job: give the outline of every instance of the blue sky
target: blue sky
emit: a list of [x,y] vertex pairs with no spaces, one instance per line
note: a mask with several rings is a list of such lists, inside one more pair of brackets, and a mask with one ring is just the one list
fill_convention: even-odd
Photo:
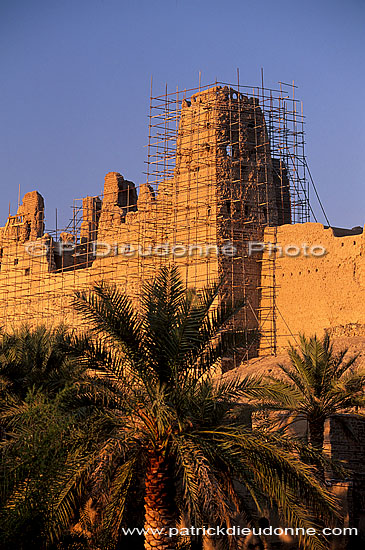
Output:
[[0,0],[0,63],[1,69],[0,100],[0,186],[1,190],[0,225],[5,225],[10,200],[12,214],[16,210],[19,182],[22,194],[36,188],[45,197],[47,223],[51,229],[54,225],[54,211],[58,208],[59,225],[64,225],[70,216],[73,198],[101,193],[106,172],[117,171],[138,184],[143,183],[147,151],[150,80],[152,74],[155,94],[163,92],[167,82],[169,89],[196,87],[200,70],[203,85],[218,80],[235,82],[237,66],[242,84],[256,85],[260,84],[260,68],[264,67],[265,85],[274,87],[278,81],[296,82],[306,117],[307,159],[329,219],[333,225],[350,227],[364,224],[365,188],[365,134],[363,92],[365,85],[364,55],[365,51],[365,2],[361,0],[254,1],[190,0],[131,1],[119,0]]

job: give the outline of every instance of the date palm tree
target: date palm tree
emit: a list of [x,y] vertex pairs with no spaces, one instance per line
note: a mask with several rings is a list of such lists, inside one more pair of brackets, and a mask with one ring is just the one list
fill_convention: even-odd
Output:
[[63,468],[79,425],[77,414],[70,414],[64,400],[67,395],[67,402],[74,382],[81,379],[85,367],[75,351],[75,341],[64,325],[51,328],[42,325],[37,327],[24,325],[12,331],[0,331],[0,425],[1,429],[0,446],[0,548],[8,550],[28,550],[46,548],[45,544],[49,515],[53,500],[49,492],[53,477]]
[[[335,513],[335,501],[315,475],[312,463],[316,453],[294,440],[251,427],[250,406],[241,402],[279,399],[280,384],[266,383],[258,377],[225,380],[213,376],[213,368],[238,337],[223,331],[236,311],[229,306],[215,307],[221,288],[214,287],[198,292],[185,290],[176,268],[164,268],[153,282],[145,286],[139,310],[135,310],[130,300],[113,286],[98,284],[89,292],[80,292],[75,299],[75,307],[89,322],[90,334],[69,339],[67,357],[77,358],[77,369],[73,371],[73,382],[61,385],[55,394],[44,392],[43,386],[25,395],[7,399],[1,404],[1,418],[11,430],[0,448],[4,456],[2,478],[6,480],[9,467],[12,481],[9,490],[4,491],[4,504],[0,512],[4,527],[18,521],[28,500],[30,486],[33,500],[42,499],[39,547],[50,548],[72,528],[74,535],[88,535],[90,549],[113,549],[119,540],[123,545],[133,542],[123,529],[144,526],[144,545],[146,549],[172,549],[178,546],[178,537],[165,535],[178,526],[231,526],[235,520],[250,522],[263,515],[265,509],[275,507],[288,526],[306,528],[317,526],[317,518],[329,517]],[[325,541],[316,536],[300,535],[299,544],[310,550],[325,548]],[[47,417],[60,418],[56,425],[47,426]],[[55,459],[50,469],[48,462],[55,452]]]
[[[282,383],[282,392],[278,391],[275,405],[280,409],[290,411],[294,421],[298,418],[304,418],[308,421],[309,441],[313,448],[321,451],[323,449],[325,421],[332,415],[365,406],[365,370],[356,367],[357,355],[349,356],[347,348],[336,354],[331,343],[329,335],[325,334],[322,339],[314,336],[308,338],[300,334],[300,344],[298,348],[292,345],[289,350],[290,366],[279,364],[279,368],[285,375],[285,379]],[[270,377],[277,387],[278,381]],[[285,403],[283,396],[286,396]]]
[[20,327],[11,331],[1,330],[0,335],[0,389],[2,397],[9,393],[14,398],[24,399],[30,390],[40,390],[49,395],[54,395],[68,383],[73,381],[80,367],[78,359],[74,356],[72,342],[73,338],[64,325],[59,325],[53,328],[49,328],[44,325],[33,327],[25,324]]
[[[53,509],[53,534],[64,526],[81,493],[94,510],[94,524],[103,526],[98,535],[104,546],[120,537],[124,528],[136,526],[125,524],[128,511],[139,490],[144,502],[145,550],[176,548],[178,537],[165,535],[182,521],[189,525],[231,525],[236,516],[251,518],[255,510],[260,514],[265,506],[274,505],[283,519],[294,527],[312,527],[317,523],[313,518],[334,513],[335,501],[314,475],[313,467],[303,461],[303,456],[314,457],[297,441],[251,428],[247,406],[237,402],[241,399],[252,400],[278,397],[275,385],[266,386],[259,377],[224,380],[213,377],[212,370],[231,344],[232,338],[223,331],[235,311],[228,306],[215,308],[220,288],[212,287],[199,292],[186,291],[176,268],[165,267],[153,282],[145,286],[139,310],[135,310],[130,300],[113,286],[98,284],[89,292],[78,292],[74,302],[75,307],[89,323],[92,336],[80,340],[79,347],[90,368],[90,379],[79,384],[78,399],[91,401],[101,414],[92,452],[77,451],[59,478],[54,480],[53,489],[61,495]],[[323,549],[326,545],[318,536],[299,536],[300,545],[308,549]]]

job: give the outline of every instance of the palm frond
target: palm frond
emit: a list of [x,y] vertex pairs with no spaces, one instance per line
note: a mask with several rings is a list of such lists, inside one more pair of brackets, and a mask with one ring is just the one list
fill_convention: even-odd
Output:
[[139,357],[141,346],[141,324],[130,300],[114,286],[101,282],[103,283],[97,284],[89,291],[80,291],[76,293],[73,302],[73,307],[87,319],[91,324],[93,332],[98,335],[111,338],[113,343],[117,343],[132,357]]

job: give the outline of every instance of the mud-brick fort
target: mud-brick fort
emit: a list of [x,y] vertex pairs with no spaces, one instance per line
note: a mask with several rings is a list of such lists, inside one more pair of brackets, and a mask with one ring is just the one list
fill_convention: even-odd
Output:
[[[304,153],[304,118],[300,104],[288,89],[247,88],[216,83],[209,87],[151,98],[147,182],[138,186],[115,171],[106,174],[103,195],[74,199],[72,219],[66,228],[45,228],[44,199],[36,190],[26,194],[16,213],[10,214],[0,233],[0,324],[9,328],[25,322],[53,324],[63,322],[78,330],[84,324],[69,304],[74,292],[101,280],[115,283],[138,303],[142,284],[156,274],[159,267],[167,263],[176,263],[187,286],[199,288],[218,280],[223,281],[220,299],[237,303],[244,300],[245,306],[233,321],[235,331],[255,330],[260,336],[226,362],[228,367],[238,367],[241,359],[275,355],[300,333],[321,335],[326,329],[339,339],[365,338],[365,240],[362,228],[340,229],[312,222],[309,198],[308,169]],[[328,427],[326,439],[329,452],[346,460],[361,481],[365,443],[353,445],[334,420]],[[337,487],[349,507],[348,520],[365,521],[364,495],[351,482]],[[363,442],[364,423],[354,419],[354,431]]]
[[15,214],[10,215],[0,233],[0,289],[1,323],[6,326],[14,326],[24,322],[66,323],[72,327],[80,327],[80,320],[70,306],[70,300],[75,290],[101,280],[113,281],[137,301],[143,282],[154,276],[159,266],[167,262],[176,262],[187,285],[199,288],[219,279],[225,280],[221,299],[245,300],[245,308],[235,321],[235,330],[258,329],[261,341],[252,344],[248,356],[274,354],[301,332],[320,334],[326,329],[338,334],[364,335],[365,319],[365,242],[362,227],[346,230],[310,223],[309,191],[304,152],[304,122],[299,103],[285,91],[215,85],[199,91],[169,94],[151,100],[148,158],[148,182],[138,186],[115,171],[106,174],[103,195],[74,200],[73,215],[67,228],[53,230],[45,229],[44,199],[37,191],[27,193]]

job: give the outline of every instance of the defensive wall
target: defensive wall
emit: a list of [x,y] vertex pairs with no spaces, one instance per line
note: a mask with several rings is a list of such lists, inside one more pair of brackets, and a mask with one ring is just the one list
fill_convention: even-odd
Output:
[[[281,226],[276,229],[276,242],[277,252],[273,254],[274,247],[270,247],[271,231],[265,238],[267,248],[263,254],[270,256],[275,265],[275,318],[277,345],[278,349],[285,347],[289,341],[295,344],[295,338],[299,333],[323,335],[325,330],[336,336],[365,336],[365,236],[363,230],[359,227],[349,231],[323,227],[319,222]],[[262,278],[263,287],[269,282],[264,274]]]

